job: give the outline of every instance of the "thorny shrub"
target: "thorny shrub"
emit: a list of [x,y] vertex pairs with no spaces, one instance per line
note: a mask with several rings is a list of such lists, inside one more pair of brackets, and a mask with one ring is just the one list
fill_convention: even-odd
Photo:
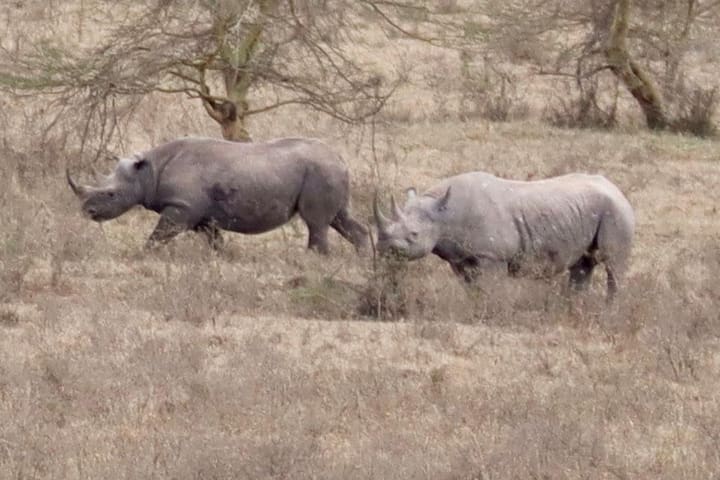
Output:
[[709,88],[696,87],[679,93],[675,107],[676,113],[672,121],[672,130],[682,133],[688,133],[703,138],[716,136],[718,130],[715,121],[715,115],[717,111],[719,100],[717,87]]
[[[598,75],[585,79],[580,79],[574,83],[564,82],[565,94],[555,94],[554,101],[547,106],[543,114],[545,121],[554,126],[565,128],[592,128],[609,129],[617,126],[618,80],[609,81]],[[602,95],[606,91],[611,91],[610,95]],[[608,88],[607,83],[614,85]]]

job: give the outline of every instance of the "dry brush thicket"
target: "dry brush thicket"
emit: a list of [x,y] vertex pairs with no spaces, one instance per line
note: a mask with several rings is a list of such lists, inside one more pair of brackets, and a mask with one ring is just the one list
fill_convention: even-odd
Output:
[[[405,266],[386,305],[378,309],[372,294],[383,286],[371,258],[360,258],[337,234],[331,237],[332,256],[325,258],[306,251],[304,229],[299,222],[262,236],[229,235],[225,253],[210,252],[203,239],[188,232],[155,253],[142,251],[156,215],[139,209],[101,227],[80,217],[76,199],[64,183],[62,167],[80,164],[71,122],[63,128],[68,135],[43,136],[45,125],[32,114],[46,107],[39,98],[0,98],[0,478],[424,478],[443,479],[542,478],[713,478],[720,470],[720,245],[719,142],[659,132],[556,129],[532,119],[494,123],[467,112],[468,86],[462,82],[463,60],[458,54],[395,38],[382,53],[386,63],[401,49],[423,64],[391,101],[374,128],[340,125],[316,114],[293,108],[253,119],[251,127],[258,138],[292,135],[317,135],[341,151],[353,174],[353,211],[369,223],[373,190],[399,193],[408,186],[427,187],[440,177],[478,168],[511,178],[532,179],[574,171],[602,172],[620,186],[636,209],[638,224],[631,270],[617,306],[605,309],[601,273],[590,291],[568,302],[561,294],[561,283],[487,276],[478,290],[467,290],[439,259],[429,258]],[[218,135],[201,106],[151,95],[139,106],[116,150],[127,153],[185,133]],[[533,95],[524,98],[532,111],[543,111]],[[101,157],[95,164],[100,171],[112,165]],[[442,2],[453,13],[461,2]],[[522,65],[512,74],[524,79]],[[378,49],[388,41],[374,37]]]

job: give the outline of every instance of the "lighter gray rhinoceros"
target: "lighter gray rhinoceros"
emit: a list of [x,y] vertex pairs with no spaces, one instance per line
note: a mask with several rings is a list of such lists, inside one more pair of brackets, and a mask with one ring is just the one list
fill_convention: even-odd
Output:
[[262,143],[239,143],[207,138],[182,138],[119,161],[115,170],[98,186],[80,186],[67,174],[67,179],[72,189],[83,201],[82,209],[92,219],[98,222],[118,217],[136,204],[161,214],[158,224],[148,239],[148,245],[167,240],[187,229],[203,232],[215,248],[222,242],[219,229],[249,234],[262,233],[283,225],[298,213],[310,229],[308,247],[323,253],[328,253],[328,228],[332,227],[357,248],[362,248],[367,241],[367,230],[348,213],[349,189],[349,175],[338,154],[317,139],[285,138]]
[[603,262],[607,272],[608,300],[613,297],[628,266],[634,229],[634,214],[631,205],[618,188],[604,177],[596,175],[573,174],[537,181],[514,181],[502,179],[484,172],[471,172],[445,179],[420,197],[410,188],[406,206],[401,210],[392,202],[392,219],[385,218],[375,197],[374,214],[378,229],[378,250],[382,253],[393,251],[413,260],[433,253],[450,263],[454,272],[469,282],[473,281],[484,266],[502,266],[513,276],[534,271],[546,276],[569,270],[571,286],[580,289],[588,285],[594,266]]

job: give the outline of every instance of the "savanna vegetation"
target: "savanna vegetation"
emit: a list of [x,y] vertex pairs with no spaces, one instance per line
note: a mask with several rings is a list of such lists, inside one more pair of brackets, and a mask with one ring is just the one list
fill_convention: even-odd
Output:
[[[720,3],[710,0],[515,1],[507,3],[451,0],[429,2],[331,1],[25,1],[0,4],[0,429],[0,478],[413,478],[482,479],[505,478],[714,478],[720,471],[720,197],[720,144],[716,138]],[[479,288],[466,288],[437,257],[390,268],[372,256],[358,257],[352,246],[333,233],[329,258],[307,251],[301,222],[258,236],[226,235],[226,249],[217,254],[197,235],[185,233],[157,251],[142,250],[157,216],[140,208],[101,226],[83,218],[63,175],[66,166],[87,178],[113,168],[112,154],[125,155],[188,134],[243,140],[302,135],[318,137],[341,152],[351,171],[353,212],[370,226],[374,191],[400,196],[407,187],[427,188],[440,178],[470,170],[485,170],[506,178],[535,179],[575,171],[602,173],[624,190],[638,215],[631,269],[615,306],[605,307],[602,272],[589,291],[568,300],[561,294],[564,277],[551,281],[485,276]]]

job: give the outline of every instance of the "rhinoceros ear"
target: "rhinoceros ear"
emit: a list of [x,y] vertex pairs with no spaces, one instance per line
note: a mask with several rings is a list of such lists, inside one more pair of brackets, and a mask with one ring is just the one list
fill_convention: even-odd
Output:
[[445,194],[442,198],[438,199],[436,203],[436,209],[439,211],[443,211],[447,209],[447,208],[451,193],[451,187],[448,187]]
[[414,198],[417,196],[417,192],[415,188],[413,187],[406,189],[406,191],[407,199],[409,200]]

